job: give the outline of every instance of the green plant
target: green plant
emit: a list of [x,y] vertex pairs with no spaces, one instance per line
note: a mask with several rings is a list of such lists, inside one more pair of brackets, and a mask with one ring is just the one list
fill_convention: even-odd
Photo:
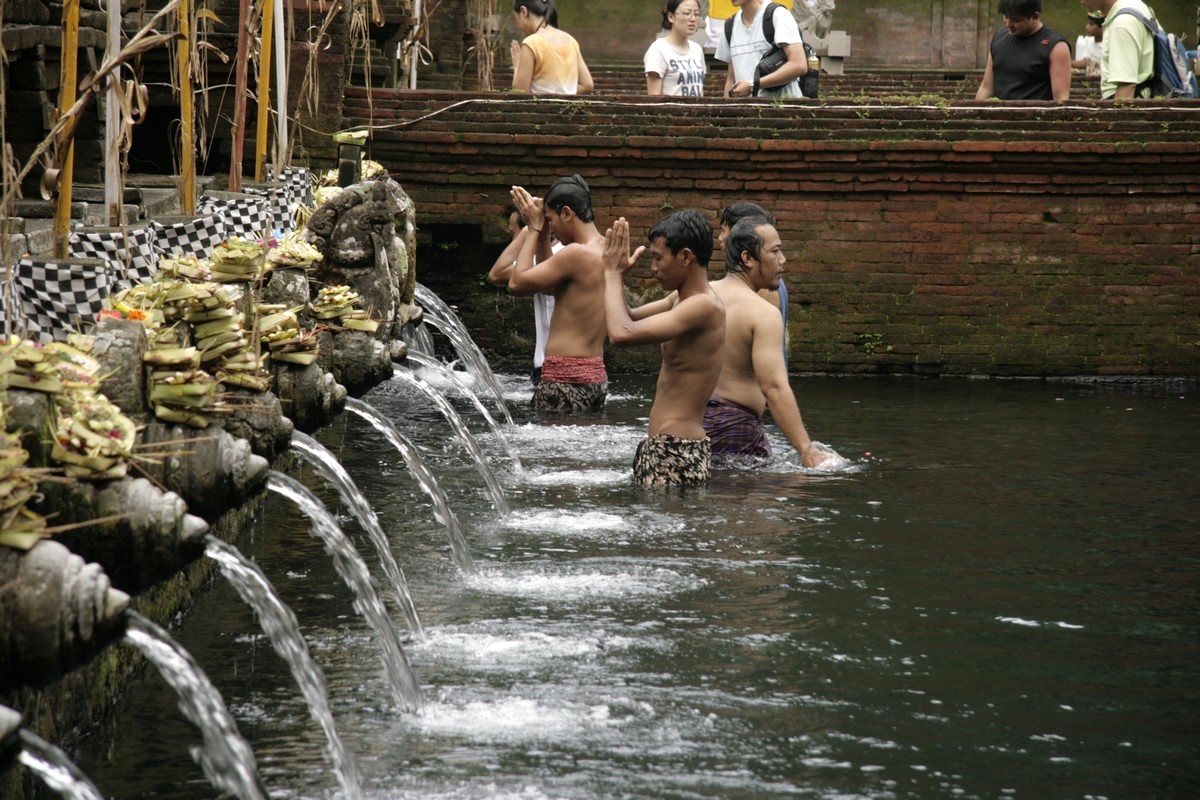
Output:
[[865,352],[869,355],[874,355],[877,351],[884,352],[891,352],[893,349],[891,345],[885,345],[883,342],[883,334],[878,332],[871,332],[856,334],[859,342]]

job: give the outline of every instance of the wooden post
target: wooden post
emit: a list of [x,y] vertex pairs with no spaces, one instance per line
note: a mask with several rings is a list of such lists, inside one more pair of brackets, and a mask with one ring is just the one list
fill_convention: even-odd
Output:
[[276,57],[276,126],[278,155],[274,162],[276,179],[281,178],[283,166],[288,162],[288,124],[287,101],[288,83],[287,66],[289,51],[283,13],[283,1],[274,2]]
[[228,184],[229,191],[241,192],[244,145],[244,132],[247,88],[248,46],[246,29],[250,15],[249,10],[252,0],[240,0],[239,9],[237,49],[235,67],[235,90],[231,152],[231,160]]
[[[79,17],[80,7],[79,0],[63,0],[63,12],[60,75],[60,89],[58,111],[59,116],[66,114],[75,104],[77,92],[77,68]],[[55,194],[56,202],[53,234],[54,238],[53,250],[55,258],[66,258],[70,231],[74,150],[74,139],[70,131],[65,131],[66,141],[58,190]]]
[[190,0],[181,0],[177,9],[178,27],[181,38],[177,46],[177,64],[179,79],[181,129],[180,152],[180,194],[179,205],[182,213],[188,215],[195,214],[196,198],[194,131],[194,114],[190,52],[192,47],[190,25]]
[[271,48],[274,17],[273,0],[264,0],[261,15],[261,36],[259,56],[260,65],[258,91],[258,110],[256,136],[255,181],[262,182],[264,163],[267,148],[270,104],[270,86]]
[[[105,110],[105,198],[108,226],[118,226],[123,224],[123,180],[120,149],[118,145],[120,134],[119,75],[115,72],[109,76],[108,97]],[[107,58],[113,59],[121,48],[121,0],[108,0]]]

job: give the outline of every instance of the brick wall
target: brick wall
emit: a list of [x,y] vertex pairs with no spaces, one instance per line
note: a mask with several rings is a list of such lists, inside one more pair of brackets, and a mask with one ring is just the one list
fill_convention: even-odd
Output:
[[[1200,375],[1200,103],[1115,105],[1110,103],[878,105],[869,101],[784,104],[708,101],[661,104],[634,97],[559,99],[382,92],[375,95],[372,155],[390,169],[415,201],[423,230],[475,228],[497,247],[504,234],[498,221],[513,183],[541,192],[559,175],[578,171],[591,184],[599,226],[623,214],[641,234],[668,210],[696,206],[714,218],[722,206],[735,200],[755,200],[777,213],[789,260],[791,367],[799,371],[1025,375]],[[365,122],[362,98],[349,93],[346,118]],[[635,292],[652,283],[642,263],[629,282]],[[645,364],[618,351],[614,366]],[[461,266],[475,276],[488,264],[470,263]]]

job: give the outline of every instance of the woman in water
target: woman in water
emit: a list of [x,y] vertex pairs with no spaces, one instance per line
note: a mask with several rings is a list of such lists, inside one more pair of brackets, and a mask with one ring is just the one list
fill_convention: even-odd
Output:
[[525,36],[520,43],[513,41],[511,47],[514,68],[512,89],[535,94],[562,94],[571,95],[593,91],[594,83],[581,54],[578,42],[570,35],[556,27],[557,15],[553,0],[514,0],[513,15],[516,26]]
[[699,97],[703,95],[703,86],[706,69],[703,51],[700,45],[689,38],[697,31],[702,18],[698,0],[668,0],[662,15],[662,28],[668,33],[651,44],[644,57],[648,95],[687,96]]

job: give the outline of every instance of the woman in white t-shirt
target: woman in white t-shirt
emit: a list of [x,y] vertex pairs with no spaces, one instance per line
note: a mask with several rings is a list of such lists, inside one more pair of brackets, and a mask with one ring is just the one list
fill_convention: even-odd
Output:
[[698,0],[668,0],[663,13],[662,27],[667,33],[656,40],[648,49],[644,57],[648,95],[685,96],[699,97],[703,95],[703,86],[706,68],[703,51],[700,45],[689,38],[698,30],[702,17]]

